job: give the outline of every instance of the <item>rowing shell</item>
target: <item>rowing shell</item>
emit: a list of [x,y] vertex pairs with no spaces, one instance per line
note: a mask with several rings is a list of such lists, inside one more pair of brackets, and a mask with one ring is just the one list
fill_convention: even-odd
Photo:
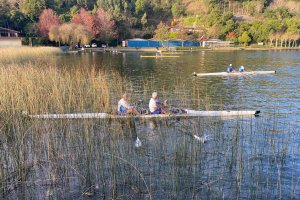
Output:
[[172,115],[167,114],[135,115],[117,115],[105,113],[85,113],[63,114],[50,114],[30,115],[26,115],[31,118],[46,119],[84,119],[89,118],[110,119],[139,118],[143,119],[162,118],[174,118],[195,117],[214,117],[243,116],[258,116],[260,112],[261,111],[200,111],[184,109],[186,113],[180,114],[170,114]]
[[139,57],[144,58],[179,58],[180,56],[167,55],[155,56],[144,56],[142,55]]
[[167,55],[170,55],[183,54],[183,52],[162,52],[161,54],[165,55],[163,54]]
[[247,71],[243,72],[229,72],[231,73],[225,72],[209,73],[195,73],[194,71],[193,76],[220,76],[237,75],[250,75],[267,74],[274,74],[277,72],[275,71]]

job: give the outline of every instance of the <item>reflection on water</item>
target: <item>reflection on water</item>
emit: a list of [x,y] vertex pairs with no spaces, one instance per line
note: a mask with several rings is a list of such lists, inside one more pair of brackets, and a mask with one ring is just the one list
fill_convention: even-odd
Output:
[[[108,120],[34,120],[17,122],[23,124],[24,130],[13,130],[10,138],[2,142],[1,154],[8,158],[6,163],[1,165],[0,179],[5,180],[1,186],[3,197],[13,199],[24,197],[31,199],[84,199],[88,197],[92,199],[242,199],[264,199],[299,198],[300,192],[299,178],[300,174],[299,136],[300,100],[299,88],[300,84],[300,60],[299,51],[239,51],[223,52],[201,51],[185,53],[178,59],[141,59],[139,53],[126,53],[113,55],[108,53],[89,53],[59,56],[57,60],[58,67],[72,68],[78,64],[87,70],[94,66],[99,69],[114,70],[132,81],[132,91],[134,98],[143,100],[142,106],[146,108],[151,91],[158,90],[162,98],[168,98],[171,106],[208,110],[230,109],[237,110],[262,110],[262,116],[253,118],[202,118],[161,120],[157,121],[147,120],[120,121]],[[225,71],[229,62],[235,66],[244,65],[247,70],[277,70],[278,74],[236,77],[191,77],[192,72],[216,72]],[[14,131],[22,133],[21,145],[16,145],[14,139]],[[22,174],[23,180],[14,180],[14,173]],[[205,143],[195,139],[198,137],[210,137]],[[14,172],[8,177],[3,176],[4,172]],[[18,186],[18,182],[25,183]]]
[[[300,51],[229,51],[225,52],[203,51],[198,52],[189,52],[182,54],[180,58],[168,58],[164,59],[146,58],[140,58],[140,55],[152,53],[134,53],[136,52],[118,54],[102,53],[89,53],[64,56],[58,59],[59,64],[72,65],[69,63],[80,63],[81,66],[87,68],[95,66],[101,69],[113,69],[118,71],[121,75],[130,79],[134,83],[134,93],[139,93],[143,84],[149,80],[157,84],[152,86],[153,90],[164,87],[166,91],[161,91],[167,98],[172,99],[176,102],[177,96],[188,96],[192,93],[200,93],[199,98],[185,103],[194,108],[201,108],[198,102],[208,97],[211,105],[216,105],[214,108],[218,109],[221,103],[225,109],[260,109],[264,113],[272,114],[277,111],[282,114],[288,114],[291,121],[295,121],[300,115],[299,109],[300,101],[299,87],[300,83]],[[193,77],[190,75],[194,72],[202,73],[207,72],[218,72],[225,71],[226,67],[231,62],[234,67],[245,66],[246,70],[276,70],[278,74],[272,75],[249,75],[233,77]],[[184,94],[180,93],[174,89],[174,85],[179,86],[184,90]]]
[[[290,198],[300,195],[298,180],[299,174],[299,135],[291,126],[289,130],[277,128],[277,124],[270,119],[252,118],[225,119],[215,118],[195,118],[190,119],[155,121],[144,120],[126,121],[86,120],[53,120],[31,122],[28,128],[34,132],[25,137],[28,142],[21,150],[27,155],[26,163],[32,167],[27,173],[25,188],[17,187],[23,195],[25,190],[27,197],[33,198],[74,199],[91,198],[96,199],[117,198],[126,199],[130,198],[139,199],[224,199],[261,199]],[[207,135],[210,139],[204,143],[195,139],[195,135],[199,137]],[[8,195],[11,200],[16,198],[17,193],[12,192]],[[7,147],[8,156],[14,159],[11,149]],[[140,144],[136,145],[138,137]]]

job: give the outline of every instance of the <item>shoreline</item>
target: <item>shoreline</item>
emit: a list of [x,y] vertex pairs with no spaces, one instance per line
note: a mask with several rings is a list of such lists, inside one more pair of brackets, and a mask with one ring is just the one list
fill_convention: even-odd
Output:
[[[300,47],[282,47],[274,48],[276,47],[261,48],[241,47],[221,47],[219,48],[196,48],[189,50],[178,50],[174,51],[174,55],[177,52],[186,52],[205,51],[252,51],[276,51],[295,50],[300,50]],[[155,48],[127,48],[129,47],[123,48],[117,48],[114,47],[110,48],[106,48],[108,49],[100,48],[86,48],[86,50],[90,50],[94,52],[106,52],[104,51],[113,52],[157,52],[157,49]],[[171,52],[173,51],[168,51],[167,48],[159,48],[164,52]]]
[[[170,51],[166,48],[161,48],[159,49],[163,52],[175,52],[173,53],[176,54],[176,52],[187,52],[206,51],[283,51],[300,50],[300,47],[276,47],[278,48],[272,47],[263,47],[259,48],[255,47],[229,47],[209,48],[195,48],[191,47],[191,49],[178,49],[174,51]],[[158,49],[154,48],[140,48],[120,47],[110,47],[108,48],[86,48],[83,50],[79,49],[75,50],[69,50],[68,53],[92,52],[111,52],[115,53],[126,52],[143,52],[156,53]]]
[[275,51],[292,50],[300,50],[300,47],[221,47],[219,48],[212,48],[212,50],[219,51],[243,51],[241,50],[250,51]]

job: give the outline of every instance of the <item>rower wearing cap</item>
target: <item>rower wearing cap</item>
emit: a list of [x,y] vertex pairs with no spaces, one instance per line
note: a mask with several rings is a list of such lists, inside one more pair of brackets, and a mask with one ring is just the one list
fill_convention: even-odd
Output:
[[234,70],[231,63],[230,65],[229,63],[227,70],[228,73],[234,72]]
[[157,50],[156,55],[156,57],[161,56],[162,56],[162,51],[161,50]]
[[[153,114],[168,114],[170,113],[166,110],[162,108],[164,103],[159,102],[159,101],[157,92],[153,92],[152,95],[151,100],[150,98],[149,105],[150,113]],[[165,102],[164,102],[165,105],[167,103]]]
[[130,114],[134,114],[138,115],[140,114],[133,106],[132,107],[128,101],[129,100],[129,96],[126,92],[124,95],[123,93],[122,99],[119,100],[118,104],[118,108],[117,110],[118,114],[123,115]]
[[240,72],[244,72],[245,71],[244,66],[240,66],[239,71]]

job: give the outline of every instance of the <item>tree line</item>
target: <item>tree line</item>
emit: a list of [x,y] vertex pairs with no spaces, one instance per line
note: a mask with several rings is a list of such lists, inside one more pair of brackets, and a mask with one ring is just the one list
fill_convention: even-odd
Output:
[[[198,40],[210,38],[218,38],[231,41],[245,45],[258,42],[267,42],[275,46],[297,46],[299,41],[300,19],[300,14],[291,9],[300,5],[300,0],[290,0],[284,1],[286,6],[281,6],[282,0],[163,0],[64,0],[60,1],[56,0],[0,0],[0,26],[21,31],[25,36],[32,37],[40,37],[57,42],[58,44],[63,43],[75,44],[79,42],[86,43],[95,40],[107,43],[112,40],[116,40],[120,41],[129,38],[135,37],[164,39],[183,39]],[[167,30],[167,35],[162,33]],[[70,33],[66,30],[72,30]],[[193,29],[192,33],[189,29]]]
[[[297,46],[300,38],[300,13],[292,13],[289,9],[282,7],[274,9],[264,9],[266,10],[259,9],[250,15],[236,15],[232,12],[223,12],[223,9],[219,9],[221,4],[211,4],[210,10],[207,14],[188,16],[183,19],[183,23],[187,26],[200,27],[204,25],[205,29],[203,34],[208,38],[220,38],[226,40],[228,40],[245,45],[252,43],[262,42],[267,43],[272,46],[289,47],[293,47]],[[298,4],[300,7],[300,2]]]

